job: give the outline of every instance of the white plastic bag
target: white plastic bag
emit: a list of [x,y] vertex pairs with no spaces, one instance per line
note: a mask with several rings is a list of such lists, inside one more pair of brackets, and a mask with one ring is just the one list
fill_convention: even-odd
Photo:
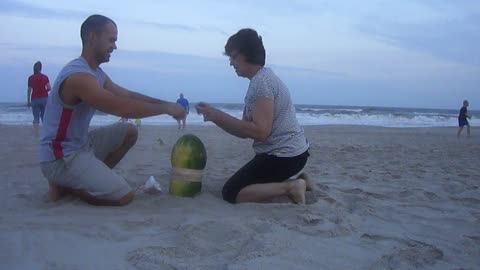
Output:
[[155,176],[150,176],[143,187],[143,191],[146,193],[151,194],[157,194],[162,193],[162,190],[160,184],[154,177]]

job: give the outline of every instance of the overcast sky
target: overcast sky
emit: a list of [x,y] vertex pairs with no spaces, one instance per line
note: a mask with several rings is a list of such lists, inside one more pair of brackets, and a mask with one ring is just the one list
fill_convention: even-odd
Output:
[[101,66],[114,81],[130,89],[160,98],[174,100],[181,91],[192,101],[229,102],[242,103],[248,83],[248,79],[238,78],[222,53],[226,40],[240,29],[248,27],[256,29],[263,38],[267,53],[267,63],[282,79],[290,89],[294,102],[299,104],[390,106],[404,107],[459,108],[463,99],[470,99],[471,109],[480,108],[480,0],[467,0],[337,1],[305,0],[297,1],[266,0],[262,1],[244,0],[161,1],[147,0],[126,1],[98,0],[69,1],[59,0],[28,1],[0,0],[0,72],[3,86],[0,92],[0,102],[23,102],[26,98],[26,79],[32,72],[33,63],[38,60],[42,61],[45,73],[52,82],[63,65],[80,54],[81,46],[79,34],[81,23],[91,14],[103,14],[114,20],[118,27],[118,50],[113,53],[110,62]]

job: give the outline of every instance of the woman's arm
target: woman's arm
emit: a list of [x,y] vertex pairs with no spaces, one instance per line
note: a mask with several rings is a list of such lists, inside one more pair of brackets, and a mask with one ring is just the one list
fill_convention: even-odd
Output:
[[266,98],[258,98],[253,104],[251,120],[240,120],[213,107],[206,103],[201,102],[196,105],[197,113],[204,115],[204,121],[211,121],[227,132],[235,136],[242,138],[251,138],[255,140],[262,141],[266,140],[270,136],[273,122],[273,100]]

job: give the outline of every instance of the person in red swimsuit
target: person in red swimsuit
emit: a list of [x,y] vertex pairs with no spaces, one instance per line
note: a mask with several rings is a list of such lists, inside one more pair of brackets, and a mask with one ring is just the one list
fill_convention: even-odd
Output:
[[34,126],[39,124],[41,119],[43,124],[43,116],[44,114],[48,96],[48,92],[51,88],[49,81],[49,79],[45,74],[41,73],[42,65],[40,61],[38,61],[33,65],[34,74],[28,78],[27,104],[27,106],[32,107],[33,118],[34,118],[33,122]]

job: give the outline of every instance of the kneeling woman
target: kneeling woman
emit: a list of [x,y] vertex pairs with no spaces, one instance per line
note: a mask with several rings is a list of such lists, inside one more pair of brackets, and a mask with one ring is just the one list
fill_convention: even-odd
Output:
[[305,190],[311,186],[305,174],[292,181],[286,181],[304,168],[309,155],[308,151],[309,147],[302,128],[296,118],[295,108],[292,102],[289,91],[283,82],[269,68],[265,68],[265,50],[260,36],[253,29],[242,29],[228,39],[225,49],[225,55],[229,56],[230,64],[235,70],[238,76],[248,78],[250,82],[246,95],[242,121],[233,117],[203,102],[198,103],[196,107],[198,113],[203,115],[205,121],[211,121],[227,132],[237,137],[254,139],[253,148],[256,154],[254,158],[234,174],[225,184],[222,191],[223,199],[231,203],[267,201],[276,197],[287,196],[295,203],[303,204],[305,200]]

